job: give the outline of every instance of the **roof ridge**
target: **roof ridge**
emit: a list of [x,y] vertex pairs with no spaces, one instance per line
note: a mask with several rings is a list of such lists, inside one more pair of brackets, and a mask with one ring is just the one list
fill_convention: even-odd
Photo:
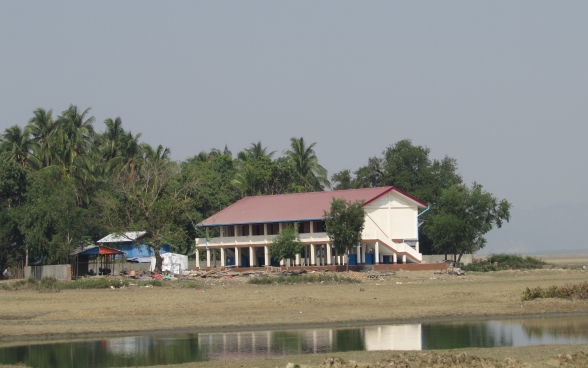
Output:
[[[285,196],[304,195],[315,194],[319,194],[333,192],[354,191],[367,190],[371,190],[389,188],[396,188],[393,186],[384,186],[380,187],[360,188],[342,189],[326,191],[299,192],[295,193],[282,193],[278,194],[260,195],[243,197],[242,199],[251,198],[268,197]],[[236,203],[239,201],[235,202]]]

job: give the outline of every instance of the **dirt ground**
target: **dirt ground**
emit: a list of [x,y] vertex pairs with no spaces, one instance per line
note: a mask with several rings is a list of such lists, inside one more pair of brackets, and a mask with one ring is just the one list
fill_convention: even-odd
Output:
[[548,299],[521,303],[521,294],[526,287],[558,285],[588,281],[588,272],[577,269],[550,269],[531,271],[504,271],[492,273],[470,273],[461,277],[427,271],[417,272],[402,272],[376,280],[365,281],[361,284],[250,285],[245,278],[202,281],[201,286],[188,288],[172,287],[78,290],[64,290],[59,293],[40,293],[36,291],[0,291],[0,343],[5,344],[17,340],[35,340],[61,338],[89,337],[159,331],[215,331],[260,328],[260,329],[330,325],[359,325],[371,322],[449,320],[484,317],[534,315],[560,313],[588,313],[588,301]]

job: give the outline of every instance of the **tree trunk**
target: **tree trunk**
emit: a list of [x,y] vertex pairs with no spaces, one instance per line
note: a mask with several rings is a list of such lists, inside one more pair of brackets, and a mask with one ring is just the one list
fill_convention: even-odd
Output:
[[457,260],[456,264],[459,265],[463,254],[465,252],[460,252]]
[[28,267],[29,256],[28,251],[28,246],[25,246],[25,267]]
[[154,252],[155,260],[156,260],[154,272],[159,273],[161,273],[162,267],[162,262],[163,260],[160,253],[159,247],[154,247]]
[[346,270],[347,273],[349,270],[349,249],[347,249],[345,255],[347,255]]

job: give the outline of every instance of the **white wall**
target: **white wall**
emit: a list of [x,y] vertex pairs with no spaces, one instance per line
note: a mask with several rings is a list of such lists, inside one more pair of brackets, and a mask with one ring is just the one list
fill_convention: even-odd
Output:
[[365,206],[366,216],[365,231],[374,231],[378,228],[382,231],[391,239],[402,239],[417,238],[417,222],[418,208],[414,205],[391,193],[390,192]]

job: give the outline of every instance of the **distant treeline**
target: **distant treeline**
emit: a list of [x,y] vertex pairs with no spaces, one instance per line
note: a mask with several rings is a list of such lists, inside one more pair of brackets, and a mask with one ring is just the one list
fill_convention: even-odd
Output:
[[[245,196],[277,194],[393,185],[432,205],[432,209],[423,218],[421,249],[425,252],[459,253],[472,250],[465,246],[483,247],[485,241],[481,235],[464,237],[467,230],[446,223],[472,220],[472,208],[462,208],[460,214],[449,211],[451,201],[464,201],[476,193],[485,198],[485,218],[476,219],[490,226],[500,224],[502,219],[508,220],[510,205],[504,200],[499,202],[476,183],[470,188],[464,185],[458,172],[456,160],[448,157],[438,160],[429,159],[429,148],[413,145],[410,140],[402,140],[386,148],[381,156],[370,158],[367,164],[354,171],[344,170],[331,176],[331,182],[314,151],[315,143],[308,143],[302,138],[291,138],[289,147],[278,157],[257,141],[235,155],[227,148],[200,152],[182,162],[171,161],[169,149],[162,146],[155,147],[140,141],[141,134],[125,131],[120,118],[105,120],[103,132],[97,131],[89,108],[82,111],[73,105],[54,118],[52,110],[35,109],[27,125],[8,127],[0,137],[0,268],[22,263],[25,258],[48,264],[67,262],[69,254],[75,247],[92,243],[109,233],[139,230],[149,231],[146,242],[158,254],[160,245],[168,243],[174,246],[176,252],[187,254],[193,250],[194,238],[199,236],[196,224]],[[440,227],[462,234],[449,236]],[[460,224],[465,227],[479,224]]]

